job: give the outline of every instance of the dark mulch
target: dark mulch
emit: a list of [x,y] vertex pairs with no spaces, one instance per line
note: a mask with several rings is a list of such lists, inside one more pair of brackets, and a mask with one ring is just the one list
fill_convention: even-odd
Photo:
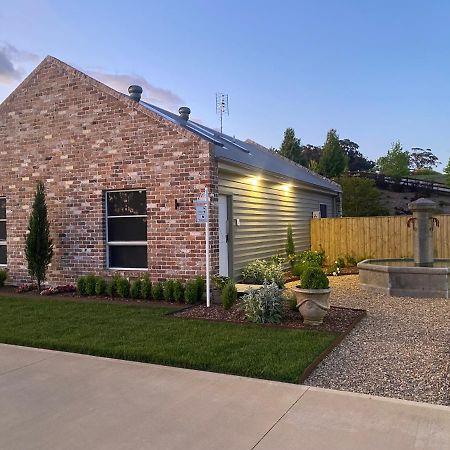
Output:
[[[281,323],[276,325],[272,324],[270,326],[289,328],[295,328],[309,330],[327,331],[332,332],[342,333],[346,332],[354,326],[361,318],[365,316],[366,311],[358,309],[336,307],[332,306],[323,323],[318,326],[305,325],[299,312],[286,308]],[[204,305],[197,305],[174,313],[175,317],[190,319],[198,319],[239,323],[249,323],[245,318],[244,314],[239,304],[235,305],[230,310],[226,311],[221,305],[214,304],[209,308]]]

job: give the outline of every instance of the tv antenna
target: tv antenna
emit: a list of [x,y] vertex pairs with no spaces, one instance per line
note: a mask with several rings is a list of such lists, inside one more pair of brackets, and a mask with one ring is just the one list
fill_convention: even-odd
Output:
[[220,93],[216,93],[216,113],[220,115],[220,128],[221,134],[223,131],[223,116],[225,115],[229,116],[228,98],[228,94]]

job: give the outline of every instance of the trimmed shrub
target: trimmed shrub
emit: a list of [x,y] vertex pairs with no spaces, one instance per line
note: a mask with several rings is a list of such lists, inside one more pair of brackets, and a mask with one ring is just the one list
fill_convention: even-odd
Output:
[[303,261],[305,262],[300,262],[296,264],[293,270],[293,274],[298,277],[301,279],[305,270],[311,267],[321,267],[314,263],[315,262]]
[[165,280],[163,284],[163,296],[165,301],[169,302],[175,300],[173,299],[174,281],[169,279],[167,280]]
[[265,281],[269,283],[275,282],[281,289],[284,285],[284,273],[281,262],[278,260],[266,261],[257,259],[244,267],[242,274],[243,282],[250,284],[263,284]]
[[176,279],[173,283],[173,300],[179,303],[182,303],[184,299],[184,286],[182,282]]
[[106,289],[106,294],[111,297],[114,297],[117,293],[117,286],[118,278],[119,277],[115,276],[107,282]]
[[118,277],[116,281],[116,292],[119,297],[125,298],[129,297],[130,293],[130,283],[128,279],[124,277]]
[[194,304],[197,302],[198,296],[198,286],[196,281],[195,280],[191,280],[186,283],[185,288],[185,302],[188,304]]
[[275,283],[269,284],[265,283],[260,289],[252,289],[245,295],[242,298],[243,309],[246,317],[249,321],[257,323],[278,323],[281,321],[283,308],[282,301],[282,291]]
[[95,275],[90,274],[86,276],[85,281],[85,289],[86,295],[90,296],[95,295],[97,278]]
[[141,281],[141,297],[145,300],[151,300],[152,296],[152,283],[149,277],[145,276]]
[[3,287],[7,278],[7,272],[6,270],[0,269],[0,287]]
[[229,310],[236,302],[237,298],[237,290],[233,281],[229,280],[225,285],[222,291],[222,304],[225,310]]
[[132,299],[138,299],[142,298],[142,281],[139,279],[136,280],[135,279],[131,285],[130,294]]
[[304,251],[297,255],[297,261],[301,263],[302,262],[309,263],[316,266],[322,267],[325,261],[325,252],[323,251]]
[[164,300],[164,294],[163,287],[162,283],[158,282],[152,285],[152,298],[157,301],[161,301]]
[[106,281],[102,278],[101,277],[97,277],[96,283],[95,286],[95,293],[97,296],[101,296],[105,294],[107,285]]
[[76,284],[77,292],[81,295],[87,295],[86,290],[86,277],[84,276],[80,276],[77,280]]
[[310,267],[304,271],[301,281],[301,285],[300,285],[302,289],[327,289],[329,286],[329,281],[324,271],[319,267]]
[[195,282],[197,289],[197,302],[199,302],[202,300],[204,292],[205,292],[205,281],[201,276],[197,276],[195,280]]

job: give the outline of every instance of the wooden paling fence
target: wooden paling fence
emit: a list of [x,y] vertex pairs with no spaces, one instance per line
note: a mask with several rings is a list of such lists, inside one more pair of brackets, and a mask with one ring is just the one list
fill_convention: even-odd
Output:
[[[413,257],[413,227],[408,228],[407,221],[412,216],[382,216],[378,217],[352,217],[321,219],[311,219],[311,250],[324,250],[329,263],[340,257],[351,256],[358,259],[365,258],[396,258]],[[433,234],[435,258],[450,258],[450,215],[437,215],[440,226],[435,228]]]

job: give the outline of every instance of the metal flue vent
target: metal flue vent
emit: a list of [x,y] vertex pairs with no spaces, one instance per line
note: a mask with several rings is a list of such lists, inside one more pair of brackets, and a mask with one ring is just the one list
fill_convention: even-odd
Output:
[[133,85],[129,86],[128,90],[130,98],[138,102],[140,101],[141,97],[141,95],[143,91],[142,87],[141,87],[137,85]]
[[189,120],[189,116],[191,112],[190,108],[186,107],[181,107],[179,108],[179,112],[180,118],[181,118],[185,120]]

